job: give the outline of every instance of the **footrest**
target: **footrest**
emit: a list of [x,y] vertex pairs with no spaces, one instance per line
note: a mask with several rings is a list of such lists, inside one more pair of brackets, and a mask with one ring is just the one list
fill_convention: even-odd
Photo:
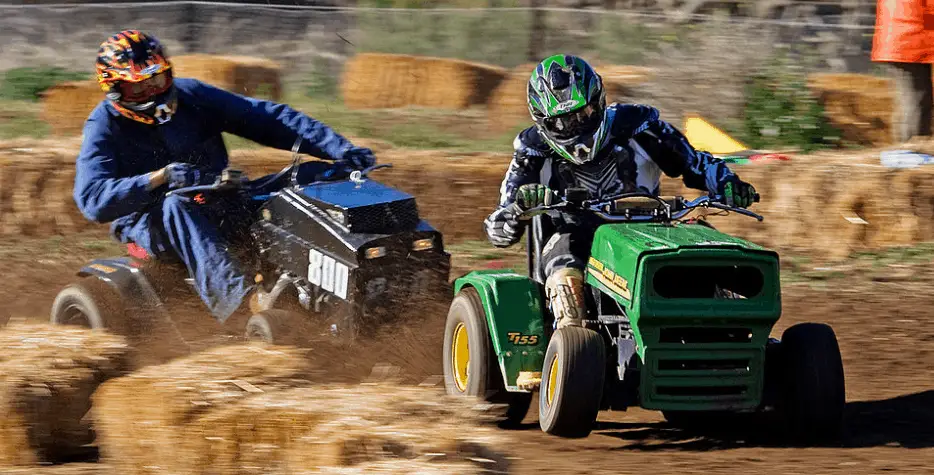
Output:
[[534,372],[524,371],[519,373],[516,383],[518,388],[524,390],[535,390],[540,387],[542,374],[541,372]]

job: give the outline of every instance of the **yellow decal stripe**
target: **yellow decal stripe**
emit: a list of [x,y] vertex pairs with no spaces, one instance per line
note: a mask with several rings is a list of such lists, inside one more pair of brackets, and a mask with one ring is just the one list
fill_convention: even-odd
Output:
[[[588,272],[595,277],[598,281],[609,289],[627,300],[631,300],[631,293],[628,287],[628,283],[623,279],[618,276],[615,276],[613,272],[605,267],[601,270],[598,270],[595,266],[589,268]],[[610,274],[609,276],[605,274]]]

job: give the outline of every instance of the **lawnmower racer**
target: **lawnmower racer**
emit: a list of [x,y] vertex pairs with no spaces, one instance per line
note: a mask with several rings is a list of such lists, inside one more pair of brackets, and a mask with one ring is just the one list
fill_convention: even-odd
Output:
[[[76,166],[74,198],[84,216],[98,223],[112,222],[111,233],[122,242],[137,244],[154,257],[177,257],[184,263],[200,297],[218,320],[223,323],[239,306],[255,285],[228,250],[230,234],[242,226],[243,204],[226,202],[205,204],[175,195],[164,197],[167,190],[211,183],[228,164],[228,155],[222,136],[224,131],[270,147],[288,150],[301,138],[300,152],[328,160],[341,160],[354,168],[365,168],[376,162],[371,150],[356,146],[324,124],[283,104],[241,96],[189,78],[175,78],[172,64],[157,38],[135,30],[125,30],[102,42],[96,61],[97,79],[107,97],[91,113],[84,126],[82,145]],[[300,181],[316,175],[328,166],[323,162],[307,162],[299,171]],[[286,180],[266,180],[263,190],[280,189]]]
[[[525,228],[517,219],[523,211],[551,203],[556,193],[571,187],[585,187],[592,198],[639,191],[658,195],[661,173],[671,177],[681,177],[686,186],[724,197],[728,204],[747,208],[752,203],[755,189],[730,170],[724,162],[705,152],[695,150],[678,130],[659,118],[659,112],[651,106],[632,104],[606,104],[603,80],[589,64],[579,57],[555,54],[537,65],[528,83],[528,106],[535,125],[519,133],[514,142],[514,153],[501,187],[499,205],[485,221],[485,230],[489,240],[495,247],[508,247],[520,241]],[[541,260],[546,278],[546,295],[558,327],[580,324],[586,313],[583,274],[597,224],[577,216],[549,214],[556,231],[544,245]]]

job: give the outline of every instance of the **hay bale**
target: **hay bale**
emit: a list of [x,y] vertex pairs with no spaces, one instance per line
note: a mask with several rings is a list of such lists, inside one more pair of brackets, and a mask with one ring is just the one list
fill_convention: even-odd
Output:
[[77,328],[43,325],[17,325],[6,326],[0,333],[0,346],[5,350],[0,355],[0,465],[19,465],[60,462],[82,451],[82,446],[93,442],[93,432],[84,417],[91,405],[91,394],[103,381],[120,376],[129,370],[129,350],[123,339],[114,335]]
[[473,467],[508,471],[509,464],[504,455],[495,449],[501,442],[491,428],[479,426],[484,415],[471,407],[472,402],[448,397],[433,390],[388,384],[345,387],[337,386],[317,386],[269,392],[205,414],[190,425],[192,447],[182,453],[191,455],[184,465],[184,472],[228,474],[241,473],[248,468],[262,472],[301,473],[352,467],[362,464],[370,465],[394,459],[434,459],[433,465],[442,468],[462,467],[472,459],[484,459]]
[[506,71],[498,67],[458,60],[442,58],[372,53],[357,54],[346,63],[341,84],[341,91],[345,104],[352,109],[369,109],[415,107],[462,109],[485,103],[488,96],[506,76]]
[[215,348],[161,365],[147,367],[140,371],[104,384],[93,394],[94,412],[102,456],[122,473],[195,473],[182,468],[204,455],[190,450],[196,440],[189,428],[192,422],[205,414],[232,404],[240,399],[283,387],[292,387],[306,383],[298,378],[310,371],[309,363],[302,350],[285,347],[266,347],[250,345],[234,345]]
[[845,140],[863,145],[875,146],[888,144],[892,142],[891,132],[892,128],[891,120],[894,107],[893,85],[890,79],[867,75],[842,73],[840,74],[815,74],[808,77],[808,86],[814,92],[825,109],[825,114],[833,125],[840,129]]
[[508,130],[526,124],[532,125],[528,107],[527,97],[528,81],[537,64],[524,64],[513,69],[507,78],[503,80],[500,84],[491,94],[486,104],[488,120],[490,127],[495,130]]
[[80,135],[82,131],[84,124],[92,110],[104,99],[104,95],[96,80],[87,80],[61,83],[54,86],[43,92],[41,98],[42,107],[40,116],[42,120],[50,124],[53,136]]
[[171,60],[177,76],[194,78],[238,94],[254,97],[261,97],[272,100],[280,100],[282,96],[281,67],[277,62],[264,58],[241,56],[220,56],[201,54],[174,56]]

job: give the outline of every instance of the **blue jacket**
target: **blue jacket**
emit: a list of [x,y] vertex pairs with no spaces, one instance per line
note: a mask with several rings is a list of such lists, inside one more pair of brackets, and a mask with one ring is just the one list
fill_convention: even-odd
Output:
[[299,134],[304,138],[300,152],[320,158],[339,160],[353,144],[327,126],[286,105],[241,96],[192,79],[179,78],[174,81],[178,92],[178,109],[169,123],[157,126],[143,124],[123,117],[105,99],[92,111],[84,127],[83,141],[76,165],[76,175],[73,196],[82,214],[89,219],[100,223],[113,222],[113,228],[131,224],[149,207],[161,202],[166,187],[148,190],[148,174],[174,162],[187,162],[201,167],[209,174],[217,174],[228,166],[228,155],[221,133],[227,132],[273,148],[290,150]]

